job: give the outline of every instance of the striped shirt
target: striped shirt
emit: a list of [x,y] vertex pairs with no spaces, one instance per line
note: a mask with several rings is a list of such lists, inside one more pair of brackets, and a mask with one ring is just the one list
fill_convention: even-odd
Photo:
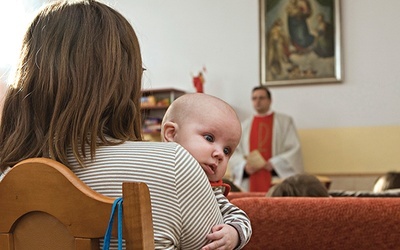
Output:
[[223,219],[215,196],[210,186],[208,179],[198,163],[186,150],[176,143],[146,142],[126,142],[120,145],[98,147],[94,161],[89,158],[84,161],[85,168],[81,168],[70,150],[68,154],[68,159],[72,170],[80,179],[97,192],[112,197],[122,197],[122,182],[134,181],[139,182],[145,182],[148,186],[150,191],[154,231],[155,249],[199,249],[210,242],[206,238],[214,225],[223,224]]
[[228,224],[235,228],[239,235],[239,245],[234,249],[241,249],[247,244],[251,237],[252,231],[250,220],[245,212],[233,204],[229,202],[229,201],[224,195],[222,187],[213,187],[214,193],[219,204],[222,215],[224,220],[224,224]]

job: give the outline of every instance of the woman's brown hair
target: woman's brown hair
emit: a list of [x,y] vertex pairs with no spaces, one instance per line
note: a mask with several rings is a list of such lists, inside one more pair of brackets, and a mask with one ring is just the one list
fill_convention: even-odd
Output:
[[[87,157],[86,144],[90,149],[90,157],[94,157],[97,146],[118,144],[128,140],[141,140],[141,124],[140,105],[142,70],[142,61],[138,40],[132,27],[124,17],[112,8],[93,0],[63,1],[53,3],[42,9],[33,21],[25,34],[18,67],[13,85],[9,89],[6,96],[0,124],[0,167],[2,171],[7,167],[11,167],[21,160],[32,157],[50,157],[67,165],[67,148],[71,147],[75,156],[82,165],[82,158]],[[118,140],[108,140],[107,135]]]
[[308,174],[296,174],[285,179],[281,182],[271,187],[271,189],[267,192],[266,196],[269,197],[326,197],[330,197],[327,188],[319,180],[316,176]]

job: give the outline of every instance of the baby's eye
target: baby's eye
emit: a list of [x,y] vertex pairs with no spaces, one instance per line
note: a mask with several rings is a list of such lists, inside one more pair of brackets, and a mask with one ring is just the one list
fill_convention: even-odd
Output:
[[214,137],[211,135],[204,135],[204,137],[207,141],[212,142],[214,142]]
[[224,148],[224,150],[223,151],[225,155],[230,155],[231,153],[231,149],[229,148]]

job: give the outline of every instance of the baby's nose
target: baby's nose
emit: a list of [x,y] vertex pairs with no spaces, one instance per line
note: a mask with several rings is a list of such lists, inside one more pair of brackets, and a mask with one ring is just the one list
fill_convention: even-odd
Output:
[[213,157],[217,159],[218,161],[219,162],[223,160],[224,154],[222,149],[216,149],[215,151],[214,149],[213,156]]

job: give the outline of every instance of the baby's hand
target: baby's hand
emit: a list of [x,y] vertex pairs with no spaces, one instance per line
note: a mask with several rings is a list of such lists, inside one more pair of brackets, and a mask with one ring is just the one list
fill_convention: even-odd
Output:
[[203,247],[202,250],[212,250],[216,249],[221,250],[231,250],[235,248],[238,244],[239,242],[239,237],[238,233],[235,228],[229,225],[223,224],[219,224],[221,225],[217,225],[212,228],[212,233],[211,233],[207,235],[207,239],[211,240],[213,241],[209,244]]

